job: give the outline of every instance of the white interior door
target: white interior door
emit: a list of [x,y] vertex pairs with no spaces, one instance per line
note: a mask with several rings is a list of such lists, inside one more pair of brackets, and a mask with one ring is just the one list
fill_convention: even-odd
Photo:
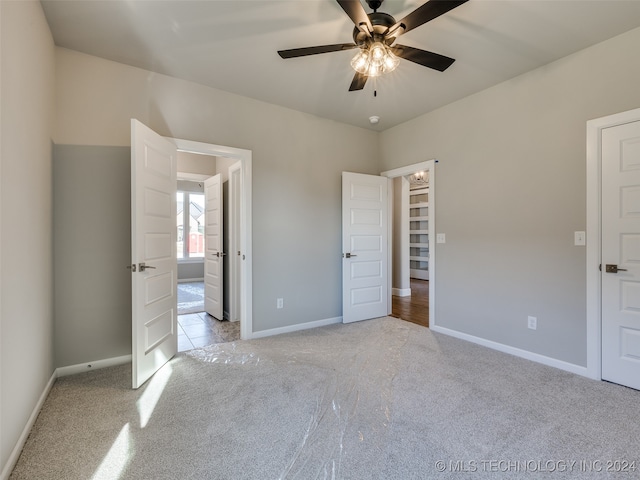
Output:
[[176,285],[177,281],[176,240],[176,147],[141,123],[132,119],[131,126],[131,177],[132,265],[132,387],[137,389],[162,366],[177,353],[177,302]]
[[223,204],[221,174],[208,178],[205,182],[205,263],[204,267],[205,285],[205,311],[219,320],[223,320],[223,256],[227,253],[223,252],[223,229],[222,220]]
[[387,271],[388,267],[387,246],[388,236],[387,219],[388,202],[387,198],[388,178],[354,173],[342,172],[342,231],[343,253],[343,322],[345,323],[385,316],[388,312],[388,282]]
[[602,379],[640,390],[640,121],[602,129],[602,319]]
[[241,162],[237,162],[229,168],[229,233],[229,285],[230,289],[229,296],[229,321],[239,321],[241,314],[241,255],[242,255],[240,242],[241,234],[241,216],[240,212],[241,198]]

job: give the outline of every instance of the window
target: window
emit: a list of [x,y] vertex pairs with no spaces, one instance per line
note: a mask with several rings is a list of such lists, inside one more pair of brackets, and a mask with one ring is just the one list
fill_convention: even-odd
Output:
[[183,260],[193,258],[204,258],[205,201],[205,194],[180,191],[178,191],[176,199],[177,209],[177,258]]

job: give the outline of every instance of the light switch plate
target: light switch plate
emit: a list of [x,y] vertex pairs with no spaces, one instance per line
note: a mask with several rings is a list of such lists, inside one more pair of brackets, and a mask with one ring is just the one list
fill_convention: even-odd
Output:
[[575,231],[574,234],[574,245],[577,246],[585,246],[586,244],[586,232],[582,231]]
[[445,233],[438,233],[436,236],[436,243],[446,243]]

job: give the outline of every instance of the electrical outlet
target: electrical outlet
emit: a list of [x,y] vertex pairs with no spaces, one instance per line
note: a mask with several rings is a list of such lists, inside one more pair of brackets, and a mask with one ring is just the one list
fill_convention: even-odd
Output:
[[282,309],[283,307],[283,298],[277,298],[277,302],[276,303],[277,309]]
[[444,233],[438,233],[436,236],[436,243],[446,243],[446,237]]
[[534,330],[538,329],[537,328],[537,318],[532,316],[528,316],[528,328]]

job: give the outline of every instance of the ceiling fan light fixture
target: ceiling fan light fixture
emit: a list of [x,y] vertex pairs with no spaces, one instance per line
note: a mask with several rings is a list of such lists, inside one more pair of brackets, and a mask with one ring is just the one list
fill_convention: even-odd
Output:
[[361,49],[353,58],[351,61],[351,65],[353,69],[357,72],[361,74],[366,74],[369,66],[369,53],[366,49]]
[[387,51],[384,60],[383,67],[384,73],[390,72],[396,69],[400,62],[399,58],[391,52],[391,51],[387,46]]
[[370,52],[371,62],[377,65],[379,65],[383,63],[387,53],[385,46],[380,42],[374,42],[370,48]]
[[368,68],[366,74],[369,77],[375,77],[379,76],[383,73],[383,69],[381,65],[371,63]]
[[351,66],[357,72],[368,77],[376,77],[382,74],[395,70],[399,63],[399,58],[393,54],[389,47],[380,42],[374,42],[371,46],[362,48],[351,60]]

